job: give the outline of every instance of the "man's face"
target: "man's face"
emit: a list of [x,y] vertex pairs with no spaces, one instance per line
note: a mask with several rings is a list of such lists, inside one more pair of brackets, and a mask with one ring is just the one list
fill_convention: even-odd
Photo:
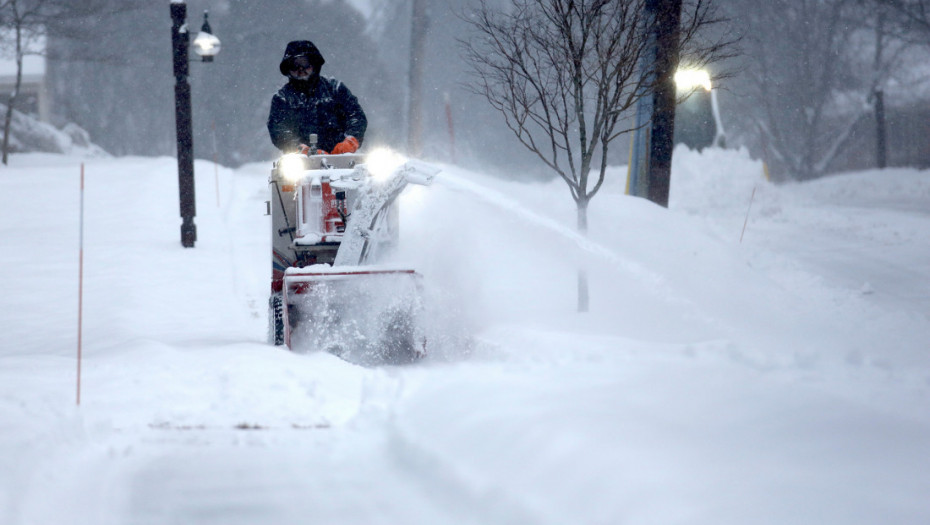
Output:
[[313,68],[308,57],[298,57],[292,60],[289,72],[290,77],[300,80],[305,80],[309,79],[313,72]]

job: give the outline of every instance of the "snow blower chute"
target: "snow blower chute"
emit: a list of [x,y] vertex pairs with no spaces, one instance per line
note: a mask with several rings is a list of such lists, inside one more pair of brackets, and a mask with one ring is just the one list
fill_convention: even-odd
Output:
[[439,170],[422,162],[403,159],[398,155],[382,150],[370,154],[316,155],[290,154],[282,156],[275,164],[270,177],[271,198],[269,209],[272,219],[272,279],[269,306],[269,340],[276,345],[286,345],[293,350],[325,350],[350,361],[365,364],[411,362],[426,354],[426,340],[420,320],[423,308],[419,275],[413,269],[392,267],[381,264],[385,254],[396,243],[398,236],[397,198],[408,184],[428,185]]

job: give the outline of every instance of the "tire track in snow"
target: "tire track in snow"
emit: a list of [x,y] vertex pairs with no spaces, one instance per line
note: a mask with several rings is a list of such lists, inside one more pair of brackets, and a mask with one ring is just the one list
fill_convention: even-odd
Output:
[[396,465],[422,486],[423,492],[429,500],[441,502],[442,507],[455,511],[455,523],[465,523],[505,525],[528,525],[550,523],[541,513],[535,512],[526,505],[520,502],[501,485],[468,472],[453,460],[430,448],[426,444],[404,432],[393,418],[387,429],[387,447]]

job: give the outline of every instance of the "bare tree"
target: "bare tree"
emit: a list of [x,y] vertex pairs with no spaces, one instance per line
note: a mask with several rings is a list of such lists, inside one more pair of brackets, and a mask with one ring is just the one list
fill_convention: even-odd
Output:
[[868,0],[868,3],[883,7],[895,16],[892,23],[897,30],[897,36],[909,40],[913,39],[920,40],[925,44],[930,43],[930,0]]
[[[481,0],[479,8],[468,18],[478,36],[466,43],[466,57],[476,73],[473,88],[503,115],[506,124],[520,142],[565,182],[576,205],[578,230],[586,234],[588,226],[587,208],[604,183],[609,149],[613,141],[630,130],[621,118],[642,97],[652,94],[656,77],[641,69],[640,61],[650,45],[647,36],[653,22],[646,15],[645,0],[510,0],[508,10],[491,9],[485,0]],[[728,40],[708,38],[706,30],[722,22],[709,0],[687,1],[682,15],[680,37],[683,57],[697,65],[721,59],[730,48]],[[579,277],[579,311],[587,311],[587,286],[583,273]]]
[[[860,24],[864,21],[866,26],[858,43],[851,51],[853,57],[861,57],[854,66],[858,75],[864,79],[864,87],[870,90],[866,96],[867,106],[871,106],[875,121],[875,166],[884,169],[888,161],[888,150],[885,107],[885,86],[893,81],[896,85],[915,87],[920,81],[905,73],[910,70],[905,64],[911,59],[910,55],[917,46],[913,38],[903,38],[902,25],[903,19],[889,6],[874,0],[860,0],[858,10]],[[924,36],[930,36],[929,32]]]
[[[7,101],[3,130],[2,153],[2,163],[7,165],[10,146],[11,130],[13,115],[22,86],[24,57],[28,55],[46,55],[46,49],[40,45],[48,34],[50,28],[62,20],[77,21],[115,10],[117,6],[122,11],[138,8],[144,0],[1,0],[0,5],[0,28],[8,32],[0,42],[12,56],[16,65],[14,86]],[[88,35],[76,32],[63,36],[71,38]]]
[[[871,21],[874,29],[874,71],[890,69],[892,74],[898,71],[911,69],[900,65],[907,59],[905,55],[918,47],[930,48],[930,0],[860,0],[865,8],[875,13]],[[874,104],[876,145],[876,165],[880,168],[886,167],[888,154],[884,85],[878,82],[871,100]],[[915,85],[914,78],[902,81],[895,79],[900,85]]]
[[776,177],[803,180],[823,176],[851,143],[855,131],[872,113],[881,96],[882,88],[899,64],[902,47],[886,38],[888,34],[875,5],[854,0],[774,0],[761,4],[752,0],[735,0],[731,5],[747,34],[744,43],[747,64],[740,108],[736,113],[751,116],[748,133],[757,136]]
[[22,0],[4,0],[0,5],[0,27],[11,31],[12,41],[12,52],[16,67],[14,86],[7,101],[4,121],[2,149],[2,162],[5,166],[8,162],[10,135],[13,113],[22,84],[24,57],[29,53],[38,53],[34,46],[42,33],[41,22],[43,18],[46,4],[41,0],[30,2]]

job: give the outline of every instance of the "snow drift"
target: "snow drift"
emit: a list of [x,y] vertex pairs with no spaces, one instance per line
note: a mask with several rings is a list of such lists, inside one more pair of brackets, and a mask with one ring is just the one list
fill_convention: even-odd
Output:
[[[846,174],[810,183],[775,187],[765,182],[760,164],[738,151],[677,152],[675,156],[670,210],[622,194],[624,168],[612,170],[610,184],[592,203],[590,237],[574,233],[572,202],[561,183],[518,184],[447,166],[428,191],[417,188],[403,196],[399,258],[418,268],[429,291],[432,328],[445,337],[440,351],[416,366],[362,368],[321,352],[299,355],[265,345],[269,226],[263,213],[269,162],[232,170],[197,161],[197,248],[180,248],[175,159],[166,158],[88,159],[87,164],[82,405],[75,407],[79,157],[37,154],[15,156],[0,186],[4,248],[0,254],[0,331],[0,524],[85,523],[539,523],[921,524],[930,521],[930,267],[930,183],[926,172],[899,170]],[[575,271],[584,264],[592,277],[592,313],[574,313]]]

